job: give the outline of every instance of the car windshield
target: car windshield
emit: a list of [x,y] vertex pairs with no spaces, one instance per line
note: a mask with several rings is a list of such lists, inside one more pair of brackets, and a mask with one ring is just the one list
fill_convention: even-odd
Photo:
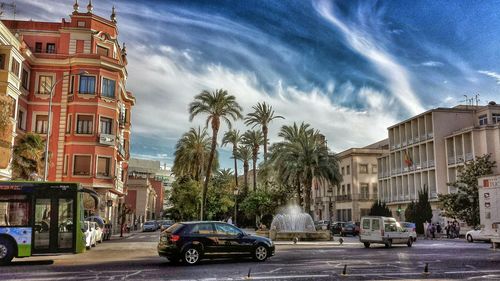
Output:
[[154,225],[157,223],[150,221],[146,222],[145,221],[144,225]]

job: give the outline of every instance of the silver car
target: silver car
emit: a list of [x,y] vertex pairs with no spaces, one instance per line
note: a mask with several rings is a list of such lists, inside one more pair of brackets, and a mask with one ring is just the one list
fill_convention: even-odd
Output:
[[153,231],[153,232],[157,230],[158,229],[157,225],[155,221],[146,221],[143,226],[142,231],[144,232],[149,231]]

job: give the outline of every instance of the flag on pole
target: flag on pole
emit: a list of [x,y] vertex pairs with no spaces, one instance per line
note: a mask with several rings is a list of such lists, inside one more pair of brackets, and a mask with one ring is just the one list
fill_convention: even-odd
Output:
[[409,167],[413,165],[413,164],[412,160],[407,151],[405,151],[404,160],[404,161],[408,168]]

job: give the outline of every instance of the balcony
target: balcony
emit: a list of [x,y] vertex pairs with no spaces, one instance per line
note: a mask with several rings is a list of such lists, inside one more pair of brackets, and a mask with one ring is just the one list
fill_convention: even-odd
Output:
[[99,143],[105,145],[110,146],[114,146],[115,144],[115,135],[107,134],[99,134]]
[[415,162],[414,164],[415,170],[418,170],[422,168],[419,162]]
[[336,202],[343,202],[352,201],[352,197],[349,193],[349,195],[339,195],[335,196]]
[[464,155],[457,155],[456,160],[457,163],[463,163],[464,161]]
[[117,148],[119,155],[123,158],[121,159],[126,159],[127,157],[127,153],[125,147],[120,143],[119,142]]
[[414,142],[413,138],[412,140],[411,138],[408,142],[409,145],[413,144]]
[[429,167],[434,167],[435,165],[435,161],[433,160],[429,160]]
[[427,134],[427,139],[432,139],[434,135],[433,132]]
[[448,156],[448,165],[452,165],[456,163],[455,157],[454,156],[450,156],[449,158]]
[[418,143],[420,141],[420,137],[418,136],[416,137],[415,138],[415,143]]
[[407,142],[405,140],[402,145],[404,147],[408,146],[407,145]]
[[474,158],[472,153],[466,153],[465,156],[465,161],[470,161],[474,159],[472,158]]
[[428,167],[428,165],[427,161],[422,161],[422,165],[421,163],[422,169],[424,169]]

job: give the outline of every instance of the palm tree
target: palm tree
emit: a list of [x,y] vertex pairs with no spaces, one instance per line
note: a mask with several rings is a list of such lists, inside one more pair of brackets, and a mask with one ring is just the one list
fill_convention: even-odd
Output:
[[309,127],[309,125],[302,123],[299,127],[295,122],[293,126],[283,126],[278,136],[284,137],[284,141],[273,146],[272,161],[276,166],[281,181],[286,181],[295,180],[304,187],[305,195],[305,209],[310,214],[312,184],[315,179],[333,185],[337,185],[342,180],[338,167],[338,161],[336,157],[329,152],[324,140],[324,136],[317,131]]
[[26,133],[17,143],[14,147],[13,152],[12,168],[13,172],[13,179],[30,179],[35,174],[39,174],[43,170],[45,146],[45,142],[40,135],[31,133]]
[[234,161],[234,169],[235,185],[238,186],[238,178],[237,159],[236,157],[238,146],[242,138],[239,131],[237,130],[228,130],[224,135],[222,140],[222,144],[223,146],[230,143],[232,144],[232,154]]
[[242,143],[251,147],[252,151],[253,177],[253,190],[256,191],[256,166],[258,153],[260,146],[264,141],[263,135],[261,131],[259,130],[248,130],[243,134],[242,139]]
[[[208,167],[208,160],[210,156],[211,140],[205,128],[201,129],[199,126],[197,129],[192,128],[180,138],[176,145],[174,164],[172,170],[177,177],[187,176],[196,180],[196,181],[200,181],[203,175],[205,174]],[[217,162],[213,167],[218,167]]]
[[189,104],[190,121],[192,121],[195,116],[202,114],[207,115],[206,126],[211,123],[212,132],[211,151],[208,161],[208,164],[202,192],[201,217],[202,221],[204,217],[204,208],[206,204],[206,196],[210,179],[211,173],[217,145],[217,137],[220,127],[221,119],[231,128],[231,119],[234,121],[242,117],[242,108],[236,101],[234,96],[228,94],[226,90],[219,89],[211,93],[205,90],[195,97],[193,102]]
[[248,116],[245,118],[245,125],[253,125],[252,128],[254,128],[260,124],[264,139],[263,147],[264,145],[264,162],[268,161],[267,160],[267,156],[268,152],[267,148],[268,140],[268,125],[272,120],[280,118],[284,120],[284,117],[279,115],[274,115],[274,111],[271,106],[265,103],[259,103],[251,108],[255,111],[246,115]]
[[243,163],[244,183],[244,185],[243,194],[247,195],[248,191],[248,180],[249,162],[252,158],[252,151],[251,147],[244,145],[240,145],[237,150],[236,157],[238,159],[242,161]]

